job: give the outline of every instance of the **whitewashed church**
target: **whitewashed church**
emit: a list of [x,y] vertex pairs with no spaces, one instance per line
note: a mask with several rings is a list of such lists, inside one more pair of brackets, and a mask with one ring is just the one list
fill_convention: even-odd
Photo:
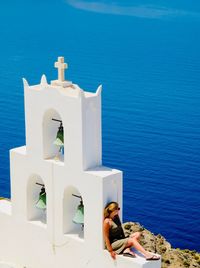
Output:
[[117,201],[122,208],[122,171],[102,166],[101,107],[101,85],[95,93],[85,92],[78,85],[66,80],[63,73],[67,67],[63,57],[59,57],[55,65],[58,70],[58,79],[48,83],[45,76],[42,76],[40,84],[30,86],[24,78],[25,115],[26,133],[26,145],[10,150],[11,200],[0,199],[0,268],[62,268],[66,267],[75,268],[160,268],[160,261],[150,262],[141,257],[131,258],[120,256],[114,261],[104,246],[102,226],[103,218],[103,210],[106,204],[111,201]]

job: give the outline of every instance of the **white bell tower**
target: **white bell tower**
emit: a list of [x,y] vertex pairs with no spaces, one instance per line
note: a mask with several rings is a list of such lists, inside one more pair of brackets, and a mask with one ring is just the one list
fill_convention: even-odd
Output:
[[[139,268],[143,267],[160,268],[160,262],[151,263],[140,257],[133,260],[118,256],[114,263],[104,246],[102,227],[103,217],[103,210],[106,204],[111,201],[117,201],[122,208],[122,171],[102,166],[101,110],[101,85],[94,94],[83,90],[76,84],[65,80],[64,71],[67,67],[63,57],[59,57],[55,65],[58,70],[58,79],[48,84],[46,77],[42,76],[40,84],[30,86],[24,78],[26,145],[11,150],[10,155],[11,187],[11,202],[6,200],[0,201],[0,259],[17,264],[21,268],[58,268],[66,266],[77,268],[100,268],[104,267],[109,268]],[[80,201],[78,197],[82,198],[84,209],[84,227],[73,221],[76,211]],[[41,209],[36,206],[42,186],[46,189],[46,209]],[[59,128],[62,124],[63,130],[62,152],[55,142]]]
[[[76,85],[71,82],[60,80],[51,81],[51,85],[47,84],[45,76],[43,76],[40,85],[30,86],[24,79],[25,99],[26,135],[26,141],[27,153],[33,157],[43,159],[50,159],[54,156],[56,148],[53,144],[57,129],[57,124],[51,119],[55,118],[62,121],[64,129],[64,140],[65,146],[64,163],[68,168],[73,169],[86,170],[93,167],[101,165],[102,152],[101,145],[101,86],[98,88],[96,93],[85,92]],[[58,73],[61,80],[64,76],[64,67],[67,66],[63,63],[58,65],[63,58],[59,57],[58,61],[54,64],[60,68]]]

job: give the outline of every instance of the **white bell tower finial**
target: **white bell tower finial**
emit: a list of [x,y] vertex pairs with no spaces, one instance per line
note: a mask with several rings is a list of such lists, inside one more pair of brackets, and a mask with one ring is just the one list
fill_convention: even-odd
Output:
[[55,68],[59,69],[58,70],[58,81],[61,82],[65,81],[65,69],[69,68],[68,67],[68,64],[64,62],[64,57],[58,57],[58,61],[54,63],[56,64],[54,64]]
[[65,87],[63,88],[70,86],[72,86],[72,82],[70,81],[65,80],[65,69],[69,68],[68,67],[68,64],[64,62],[64,58],[65,57],[62,56],[58,57],[58,58],[57,62],[54,63],[54,67],[58,69],[58,79],[56,80],[51,81],[51,85]]

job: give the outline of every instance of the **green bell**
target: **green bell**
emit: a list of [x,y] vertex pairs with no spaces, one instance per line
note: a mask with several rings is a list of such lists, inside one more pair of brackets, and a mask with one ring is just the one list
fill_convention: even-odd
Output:
[[64,144],[60,138],[56,138],[56,140],[54,142],[55,145],[61,147],[64,145]]
[[56,134],[56,139],[59,139],[63,144],[64,142],[64,132],[62,124],[62,122],[58,129],[57,136]]
[[59,151],[60,152],[64,155],[64,133],[62,124],[61,122],[60,128],[59,126],[58,131],[56,137],[56,141],[55,139],[54,144],[60,148]]
[[39,199],[36,204],[36,207],[40,209],[46,209],[46,192],[42,192],[44,193],[40,193]]
[[82,202],[83,201],[81,201],[77,208],[76,214],[75,215],[73,219],[73,222],[77,224],[82,224],[83,226],[84,222],[84,206]]

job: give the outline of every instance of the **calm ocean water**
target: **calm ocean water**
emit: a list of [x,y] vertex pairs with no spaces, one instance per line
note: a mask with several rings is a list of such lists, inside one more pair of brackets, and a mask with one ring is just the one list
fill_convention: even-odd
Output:
[[25,144],[23,90],[21,78],[25,76],[31,85],[39,83],[42,73],[46,74],[49,81],[55,79],[57,74],[52,65],[58,56],[64,55],[69,65],[67,77],[87,91],[95,91],[99,84],[103,84],[103,163],[108,166],[117,168],[124,171],[124,221],[137,221],[155,233],[161,233],[176,247],[200,250],[200,134],[200,4],[196,1],[158,1],[131,1],[111,1],[99,1],[95,3],[91,1],[51,1],[44,0],[32,1],[14,1],[9,0],[0,2],[0,94],[0,196],[10,196],[9,157],[9,149]]

